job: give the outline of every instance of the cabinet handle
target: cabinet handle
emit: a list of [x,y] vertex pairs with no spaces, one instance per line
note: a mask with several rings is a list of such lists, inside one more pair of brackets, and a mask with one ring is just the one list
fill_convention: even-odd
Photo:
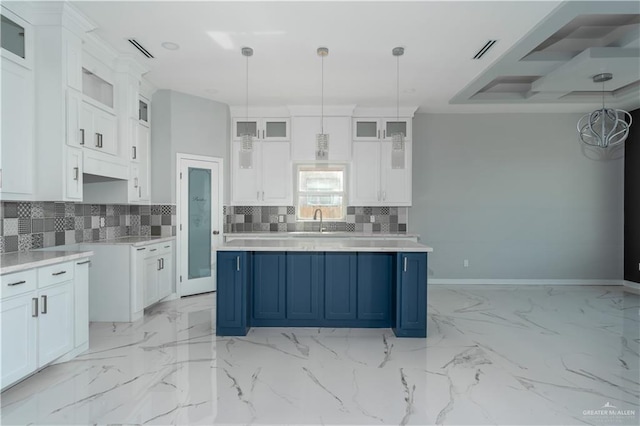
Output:
[[262,191],[262,201],[264,201],[264,191]]
[[377,130],[377,138],[380,139],[380,130]]
[[157,270],[160,270],[161,268],[161,259],[157,259]]
[[214,235],[219,235],[220,232],[216,230],[215,230],[211,233]]
[[260,198],[260,191],[257,191],[257,199],[259,202]]
[[155,249],[151,249],[150,252],[153,252],[157,250],[158,249],[153,248]]
[[99,134],[100,146],[100,148],[103,148],[103,135],[101,134]]
[[386,201],[386,191],[383,191],[382,194],[382,200],[385,201]]
[[87,260],[85,261],[76,263],[76,265],[81,265],[88,264],[92,261],[88,260]]
[[76,182],[79,178],[79,168],[77,167],[72,168],[74,169],[74,180],[76,180]]
[[60,272],[52,273],[52,276],[57,276],[62,275],[66,273],[66,271],[58,271]]
[[144,248],[138,248],[137,251],[147,250],[145,249],[147,248],[142,247]]
[[159,259],[161,260],[161,268],[163,271],[164,267],[164,258]]
[[138,197],[141,198],[141,188],[139,185],[138,190]]
[[134,179],[134,188],[138,188],[139,184],[138,186],[138,179],[136,176]]
[[13,286],[20,285],[26,283],[26,281],[25,280],[21,280],[23,281],[19,281],[14,283],[9,283],[8,286]]
[[95,147],[100,147],[99,137],[99,133],[95,133]]
[[265,130],[262,130],[262,138],[264,141],[265,137]]
[[137,159],[137,148],[138,147],[134,146],[132,148],[133,153],[132,151],[132,157],[133,159]]
[[387,129],[383,130],[383,139],[386,139],[386,130]]
[[240,258],[238,255],[236,258],[236,267],[237,271],[240,271]]
[[83,129],[79,129],[80,133],[80,140],[79,144],[82,145],[86,144],[85,143],[85,130]]
[[407,257],[404,257],[403,262],[403,268],[404,272],[407,272]]
[[43,314],[47,314],[47,296],[45,295],[43,295],[41,296],[42,300],[42,308],[41,313]]
[[32,317],[38,317],[38,298],[32,298]]
[[166,246],[163,247],[165,248],[169,248],[172,246],[168,245]]

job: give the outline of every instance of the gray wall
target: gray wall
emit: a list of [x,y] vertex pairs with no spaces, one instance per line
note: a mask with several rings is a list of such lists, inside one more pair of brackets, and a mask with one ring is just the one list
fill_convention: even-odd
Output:
[[151,203],[175,203],[176,154],[181,153],[224,158],[224,203],[228,205],[229,199],[229,119],[229,109],[226,104],[169,90],[160,90],[154,94],[151,107],[152,115],[151,180],[152,184]]
[[[429,272],[433,278],[524,279],[622,279],[623,258],[623,161],[617,160],[589,159],[582,151],[576,132],[577,114],[417,114],[413,126],[413,206],[409,211],[409,232],[420,233],[423,242],[435,248],[430,258]],[[463,268],[463,259],[469,259],[469,268]]]

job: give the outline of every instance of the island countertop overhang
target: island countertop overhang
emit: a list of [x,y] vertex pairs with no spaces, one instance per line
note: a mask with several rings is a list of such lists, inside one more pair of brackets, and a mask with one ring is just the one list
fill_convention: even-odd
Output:
[[237,239],[224,243],[216,248],[217,251],[281,251],[342,252],[423,252],[428,253],[433,251],[433,248],[422,244],[411,241],[397,240],[389,240],[334,238],[329,239],[301,238],[285,238],[281,239]]

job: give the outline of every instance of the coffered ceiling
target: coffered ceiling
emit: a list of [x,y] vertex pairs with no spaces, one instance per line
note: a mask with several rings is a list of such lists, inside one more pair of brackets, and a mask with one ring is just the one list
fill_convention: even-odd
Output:
[[[246,62],[239,49],[244,46],[251,46],[256,53],[249,60],[249,92],[251,105],[316,104],[320,102],[321,59],[315,54],[318,46],[327,46],[330,52],[324,63],[325,104],[370,106],[395,105],[397,62],[390,52],[395,45],[405,47],[405,54],[400,60],[400,103],[406,106],[418,106],[422,112],[534,112],[545,111],[585,112],[599,104],[601,87],[590,80],[593,75],[611,71],[615,77],[605,88],[607,100],[615,106],[631,109],[640,106],[640,1],[625,1],[393,1],[314,2],[306,1],[263,2],[181,1],[72,1],[73,5],[95,23],[95,33],[122,53],[140,54],[126,39],[134,38],[153,55],[154,59],[138,58],[149,70],[146,78],[159,88],[171,89],[235,105],[243,105],[245,101]],[[480,60],[471,59],[489,40],[498,40]],[[167,41],[179,45],[179,50],[168,50],[161,45]]]

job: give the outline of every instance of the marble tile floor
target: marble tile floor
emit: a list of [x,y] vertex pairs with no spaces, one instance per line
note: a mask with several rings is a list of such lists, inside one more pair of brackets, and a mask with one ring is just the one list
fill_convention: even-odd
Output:
[[252,329],[247,337],[215,337],[215,296],[211,294],[158,304],[136,323],[91,323],[89,351],[71,361],[47,368],[1,394],[1,425],[51,424],[62,425],[109,424],[301,424],[305,425],[326,424],[380,425],[384,424],[515,425],[639,425],[640,373],[640,296],[622,291],[621,287],[569,286],[430,286],[429,293],[428,339],[396,339],[390,329]]

